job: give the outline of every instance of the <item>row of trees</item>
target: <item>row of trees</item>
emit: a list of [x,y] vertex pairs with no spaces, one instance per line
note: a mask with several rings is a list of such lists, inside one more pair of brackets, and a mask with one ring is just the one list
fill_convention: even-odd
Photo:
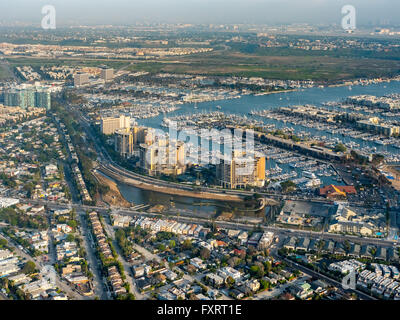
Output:
[[0,209],[0,220],[5,222],[12,226],[16,226],[20,228],[26,228],[44,230],[48,228],[48,224],[46,218],[40,215],[29,216],[25,214],[18,213],[14,208],[10,207]]

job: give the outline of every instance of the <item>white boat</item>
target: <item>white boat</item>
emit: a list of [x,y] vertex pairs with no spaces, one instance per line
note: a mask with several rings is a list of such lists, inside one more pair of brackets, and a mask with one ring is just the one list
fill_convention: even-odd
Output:
[[322,183],[320,179],[313,179],[309,180],[305,185],[307,188],[312,188],[319,187]]
[[307,178],[313,179],[317,179],[316,178],[315,174],[309,171],[303,171],[302,175]]

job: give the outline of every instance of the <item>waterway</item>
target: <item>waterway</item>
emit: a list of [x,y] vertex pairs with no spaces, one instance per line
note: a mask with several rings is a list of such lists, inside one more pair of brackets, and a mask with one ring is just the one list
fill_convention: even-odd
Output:
[[152,191],[144,190],[118,182],[116,182],[123,197],[135,205],[148,204],[151,206],[162,205],[166,211],[171,211],[175,213],[188,214],[194,214],[201,217],[210,219],[222,213],[232,213],[237,217],[246,214],[246,216],[252,216],[256,218],[260,218],[264,216],[269,207],[258,212],[251,212],[247,211],[243,204],[239,204],[235,202],[228,202],[202,199],[178,196],[163,194]]

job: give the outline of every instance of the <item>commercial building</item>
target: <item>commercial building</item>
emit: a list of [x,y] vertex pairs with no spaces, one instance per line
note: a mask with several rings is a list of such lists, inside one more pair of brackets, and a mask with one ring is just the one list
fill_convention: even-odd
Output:
[[19,199],[7,198],[5,198],[1,197],[0,200],[0,208],[4,208],[9,207],[15,205],[19,203]]
[[369,236],[373,235],[374,231],[374,227],[367,224],[363,222],[343,221],[337,221],[329,225],[329,229],[328,232],[336,232],[354,234],[359,234],[365,236]]
[[74,75],[74,86],[77,87],[83,86],[89,83],[89,74],[85,73],[78,73]]
[[101,79],[102,79],[106,82],[111,81],[113,79],[114,75],[114,69],[110,68],[103,68],[101,71]]
[[335,232],[355,234],[359,234],[365,236],[370,236],[376,233],[380,232],[384,232],[386,225],[385,217],[382,213],[378,213],[374,215],[364,215],[351,209],[347,207],[346,203],[337,202],[336,205],[337,207],[336,212],[331,217],[328,232]]
[[352,195],[357,194],[357,192],[354,186],[341,186],[329,185],[324,187],[319,190],[319,194],[326,197],[327,198],[347,198],[347,195]]

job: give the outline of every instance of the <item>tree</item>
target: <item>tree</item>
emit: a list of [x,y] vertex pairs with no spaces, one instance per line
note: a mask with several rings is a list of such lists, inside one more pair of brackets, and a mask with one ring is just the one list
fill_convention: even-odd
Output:
[[169,246],[168,244],[169,248],[173,249],[171,248],[173,248],[177,245],[176,244],[175,240],[170,240],[169,242]]
[[235,284],[235,280],[230,276],[228,276],[226,280],[226,283],[229,288],[233,286]]
[[210,258],[210,250],[206,248],[202,248],[200,252],[200,257],[204,260],[206,260]]
[[6,239],[0,239],[0,248],[7,246],[8,243]]
[[269,274],[270,273],[272,269],[272,265],[270,261],[266,261],[265,266],[266,272]]
[[287,181],[285,181],[280,184],[283,192],[287,192],[295,189],[296,188],[296,184],[293,181],[289,180]]
[[135,300],[135,296],[131,293],[128,293],[125,298],[125,300]]
[[319,258],[321,250],[323,249],[325,245],[325,241],[323,240],[319,240],[317,243],[317,255]]
[[185,250],[190,250],[192,247],[192,242],[188,239],[187,239],[183,242],[182,247]]
[[69,222],[68,220],[68,224],[67,222],[68,226],[69,226],[73,229],[75,230],[77,226],[77,222],[74,220],[70,220]]
[[371,247],[369,251],[372,256],[375,256],[377,252],[377,249],[375,247]]
[[334,149],[335,152],[346,152],[347,150],[347,148],[341,143],[340,143],[336,145]]
[[68,234],[66,240],[69,242],[74,242],[75,238],[73,234]]
[[22,270],[23,272],[23,273],[27,274],[31,274],[35,272],[36,268],[36,266],[34,262],[30,261],[26,262]]
[[259,278],[263,277],[265,273],[264,269],[264,265],[260,262],[255,262],[255,264],[254,265],[258,267],[258,269],[256,273],[256,276]]
[[350,243],[348,240],[345,240],[344,243],[344,249],[346,252],[346,253],[350,252],[351,248],[351,244]]
[[238,264],[240,263],[240,259],[237,257],[232,257],[230,258],[229,258],[227,262],[230,267],[234,267]]
[[264,290],[269,289],[271,287],[271,283],[265,280],[266,279],[261,279],[260,282],[261,288]]

